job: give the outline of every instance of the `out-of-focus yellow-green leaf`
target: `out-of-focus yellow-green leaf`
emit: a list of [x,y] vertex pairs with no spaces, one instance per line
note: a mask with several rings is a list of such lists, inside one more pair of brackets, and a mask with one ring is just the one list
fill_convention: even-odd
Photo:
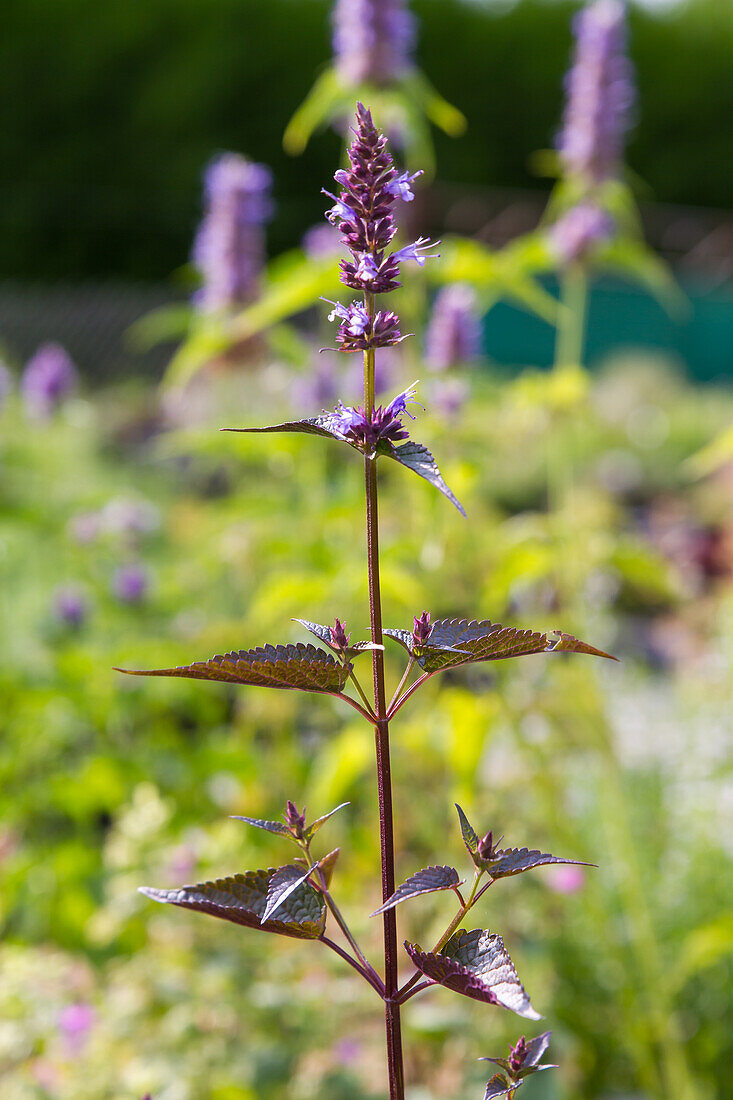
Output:
[[703,477],[716,471],[733,460],[733,424],[708,444],[689,458],[685,465],[687,472],[694,477]]
[[674,988],[681,989],[692,978],[703,970],[716,965],[733,952],[733,915],[723,914],[718,919],[694,929],[686,938],[679,955],[674,977]]
[[371,731],[366,725],[354,723],[346,726],[318,755],[314,762],[311,776],[305,798],[308,805],[319,806],[337,803],[346,799],[353,785],[358,782],[372,765],[373,748]]
[[640,239],[624,236],[616,239],[602,249],[599,254],[599,264],[606,269],[639,284],[646,289],[673,318],[681,319],[689,309],[688,300],[674,278],[668,266]]
[[163,306],[148,313],[135,322],[127,329],[126,339],[132,351],[143,352],[160,343],[185,337],[189,331],[194,313],[192,306],[188,303],[179,303]]
[[465,131],[467,124],[466,118],[461,111],[442,97],[423,73],[415,71],[401,81],[401,85],[406,91],[409,97],[415,100],[423,108],[426,115],[435,125],[450,136],[459,136]]
[[183,388],[200,369],[210,360],[223,353],[230,347],[232,342],[221,322],[213,318],[208,318],[199,323],[188,338],[176,352],[168,365],[162,384],[165,389]]
[[315,130],[330,121],[336,109],[344,104],[345,91],[337,72],[332,66],[319,75],[304,101],[296,111],[287,126],[283,138],[284,150],[291,155],[298,155],[303,152]]
[[228,334],[232,340],[246,339],[283,320],[314,305],[319,297],[337,294],[340,287],[338,266],[333,257],[309,259],[299,249],[278,258],[268,270],[268,276],[260,298],[237,315],[228,327]]

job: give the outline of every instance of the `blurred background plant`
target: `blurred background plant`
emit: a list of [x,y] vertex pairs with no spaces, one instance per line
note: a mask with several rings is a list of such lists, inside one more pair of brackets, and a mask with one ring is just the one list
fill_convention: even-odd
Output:
[[[373,1066],[382,1037],[355,981],[296,943],[267,945],[185,914],[155,911],[135,890],[143,882],[174,886],[272,859],[268,841],[227,818],[234,813],[269,816],[298,788],[313,809],[353,803],[328,829],[349,855],[339,869],[351,912],[371,912],[376,857],[369,735],[324,699],[306,706],[294,695],[173,682],[120,682],[110,667],[171,664],[280,637],[289,615],[367,625],[360,552],[360,470],[306,440],[218,435],[216,427],[270,422],[357,397],[359,379],[343,356],[315,350],[331,341],[312,313],[275,292],[298,270],[300,295],[326,293],[335,268],[330,233],[317,198],[343,135],[322,132],[296,161],[282,154],[281,135],[314,70],[330,58],[329,5],[318,0],[211,0],[205,20],[197,4],[91,9],[81,0],[53,6],[10,4],[5,39],[16,47],[3,70],[25,110],[7,111],[6,144],[19,170],[0,209],[0,329],[7,366],[0,367],[1,819],[0,1073],[8,1100],[152,1097],[172,1100],[379,1097]],[[432,493],[386,476],[383,582],[387,625],[402,626],[419,610],[576,630],[624,659],[609,672],[561,661],[455,672],[404,710],[394,734],[404,876],[434,856],[436,830],[459,858],[450,804],[458,799],[485,828],[601,864],[597,872],[563,867],[508,886],[513,906],[501,914],[535,1003],[552,1020],[558,1074],[526,1097],[729,1097],[731,944],[725,885],[730,866],[730,725],[733,652],[733,479],[724,434],[732,419],[729,301],[729,146],[733,19],[713,0],[630,12],[630,44],[640,95],[627,158],[664,206],[618,166],[589,192],[566,153],[533,157],[562,126],[561,74],[572,54],[569,5],[523,0],[511,6],[415,1],[420,63],[470,123],[460,140],[434,133],[438,181],[406,208],[416,230],[444,237],[440,270],[429,285],[418,273],[402,292],[401,310],[418,336],[393,353],[381,385],[394,391],[421,377],[421,431],[472,520],[458,525]],[[406,1040],[413,1100],[481,1095],[486,1071],[472,1059],[516,1037],[509,1022],[444,996],[414,1007]],[[642,299],[603,281],[620,242],[637,250],[624,270],[677,309],[676,332],[691,324],[667,271],[643,244],[631,191],[641,194],[644,233],[673,262],[696,322],[687,357],[661,353]],[[155,304],[169,334],[189,331],[197,372],[169,372],[163,392],[154,387],[172,352],[136,353],[155,336]],[[191,250],[203,166],[209,186],[193,266],[156,286]],[[534,330],[556,350],[556,370],[542,373],[521,338]],[[439,925],[440,898],[402,922],[417,939]],[[594,343],[608,305],[623,342]],[[543,222],[544,171],[562,169]],[[605,231],[612,217],[615,233],[587,253],[576,244]],[[365,920],[355,931],[375,948],[378,931]],[[580,259],[589,296],[572,293]],[[139,316],[134,346],[116,335]],[[717,335],[712,351],[701,337],[703,317]],[[565,309],[554,307],[559,272]]]

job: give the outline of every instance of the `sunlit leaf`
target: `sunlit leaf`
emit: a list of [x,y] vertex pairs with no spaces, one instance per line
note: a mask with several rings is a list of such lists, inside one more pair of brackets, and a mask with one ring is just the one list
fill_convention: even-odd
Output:
[[455,933],[439,953],[424,952],[415,945],[406,942],[405,947],[416,967],[428,978],[439,984],[471,998],[506,1008],[526,1018],[536,1020],[541,1018],[532,1006],[526,992],[520,982],[514,966],[501,937],[488,931],[476,930],[469,931],[461,930]]
[[259,819],[237,815],[231,815],[232,819],[241,821],[268,832],[287,837],[289,839],[294,840],[293,836],[289,828],[282,822]]
[[281,909],[298,888],[307,880],[313,869],[309,867],[304,870],[292,865],[286,865],[276,870],[271,877],[268,888],[266,905],[261,918],[261,923],[265,924],[277,911]]
[[490,1080],[487,1084],[485,1094],[484,1100],[493,1100],[497,1097],[504,1095],[508,1093],[518,1085],[509,1083],[503,1074],[497,1073]]
[[153,670],[116,670],[132,675],[178,677],[220,681],[229,683],[337,694],[342,690],[348,676],[348,668],[335,661],[332,655],[309,644],[270,645],[215,656],[207,661],[174,668]]
[[455,868],[449,866],[439,865],[426,868],[410,876],[400,885],[389,899],[370,916],[376,916],[404,901],[422,894],[452,889],[460,885],[461,881]]
[[267,904],[269,882],[276,868],[248,872],[225,878],[170,890],[142,888],[140,892],[157,901],[205,913],[244,926],[301,939],[317,939],[325,928],[326,909],[322,896],[304,881],[286,900],[278,918],[261,923]]
[[567,864],[585,866],[596,866],[579,860],[559,858],[536,850],[520,849],[506,849],[496,852],[493,860],[481,860],[481,866],[495,879],[512,876],[539,867],[552,864]]
[[[294,114],[288,124],[283,137],[283,145],[286,152],[292,155],[298,155],[303,152],[315,130],[330,120],[335,109],[342,105],[345,97],[345,89],[335,68],[330,67],[319,75],[306,97]],[[353,112],[353,102],[348,105]]]
[[479,838],[473,829],[461,807],[456,802],[455,806],[458,813],[462,836],[466,847],[475,863],[479,864],[480,857],[478,855],[478,851],[480,842]]
[[331,639],[331,628],[326,625],[314,623],[303,619],[295,618],[292,620],[302,625],[306,629],[330,648],[336,652],[343,652],[347,658],[358,653],[376,649],[384,649],[384,645],[375,645],[369,641],[360,641],[349,646],[343,651],[338,650],[333,645]]

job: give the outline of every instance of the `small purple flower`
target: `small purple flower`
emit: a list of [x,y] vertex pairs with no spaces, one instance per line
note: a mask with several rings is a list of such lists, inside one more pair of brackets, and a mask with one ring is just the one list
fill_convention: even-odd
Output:
[[419,170],[412,174],[406,172],[389,182],[386,188],[390,193],[406,202],[410,202],[414,200],[414,193],[411,187],[412,181],[423,174],[423,170]]
[[21,381],[21,391],[29,414],[36,419],[48,419],[61,402],[72,392],[77,382],[77,371],[69,355],[61,345],[50,342],[41,345],[26,365]]
[[411,66],[411,57],[415,40],[415,21],[407,6],[406,0],[337,0],[333,16],[333,46],[337,69],[345,83],[356,85],[366,82],[381,84],[390,83],[405,73]]
[[[342,222],[349,222],[356,224],[358,219],[355,211],[342,199],[337,197],[327,190],[322,188],[322,193],[334,200],[334,206],[329,209],[326,213],[326,219],[331,225],[336,226]],[[340,174],[346,177],[346,174],[340,170],[335,176],[337,182],[341,182],[338,178]]]
[[84,592],[79,586],[72,584],[66,584],[57,588],[53,597],[53,609],[56,619],[65,626],[73,630],[79,630],[88,617],[89,609],[88,601]]
[[571,895],[579,891],[584,886],[585,876],[582,867],[570,865],[559,865],[549,869],[546,879],[548,886],[555,892],[562,895]]
[[75,1003],[65,1007],[61,1013],[58,1023],[59,1030],[64,1040],[69,1054],[74,1057],[78,1057],[82,1052],[89,1034],[95,1023],[96,1017],[94,1010],[90,1005],[83,1003]]
[[445,370],[458,365],[470,363],[479,356],[481,344],[481,321],[477,308],[475,291],[467,285],[457,283],[444,287],[436,296],[426,334],[426,359],[436,370]]
[[132,563],[120,567],[113,576],[112,587],[113,593],[120,602],[124,603],[133,604],[142,602],[147,594],[149,587],[149,576],[143,565]]
[[424,266],[427,259],[439,258],[439,253],[428,254],[427,250],[441,242],[433,242],[428,238],[419,237],[417,241],[411,243],[403,248],[392,254],[392,259],[398,263],[413,259],[420,267]]
[[380,441],[395,443],[409,438],[409,434],[402,422],[402,417],[408,414],[406,407],[415,397],[416,389],[412,387],[395,397],[386,407],[379,406],[373,409],[370,416],[362,406],[355,407],[345,406],[339,401],[332,416],[332,427],[344,438],[353,443],[368,455],[373,455]]
[[617,175],[621,162],[625,134],[631,123],[631,111],[635,96],[632,67],[626,54],[626,29],[625,8],[621,0],[596,0],[577,14],[574,24],[576,42],[573,64],[566,78],[566,102],[562,131],[558,140],[558,147],[566,174],[580,177],[585,183],[596,184]]
[[589,202],[578,204],[563,214],[550,230],[550,243],[559,261],[564,264],[584,261],[595,247],[611,239],[615,230],[615,224],[611,216],[594,204]]
[[238,307],[249,302],[256,296],[265,258],[264,225],[271,215],[272,206],[270,195],[272,178],[269,169],[234,153],[224,153],[210,164],[205,175],[205,213],[194,242],[193,259],[203,278],[203,285],[196,295],[196,303],[204,312]]

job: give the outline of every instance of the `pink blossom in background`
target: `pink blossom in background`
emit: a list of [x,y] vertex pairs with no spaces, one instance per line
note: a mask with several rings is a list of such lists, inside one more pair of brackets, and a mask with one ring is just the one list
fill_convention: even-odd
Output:
[[565,895],[570,895],[579,891],[584,886],[585,874],[583,868],[573,865],[555,865],[549,869],[546,875],[548,886],[557,893]]
[[93,1008],[86,1003],[80,1002],[65,1006],[59,1018],[58,1027],[65,1044],[67,1053],[74,1058],[80,1055],[86,1043],[90,1032],[96,1021],[96,1016]]

